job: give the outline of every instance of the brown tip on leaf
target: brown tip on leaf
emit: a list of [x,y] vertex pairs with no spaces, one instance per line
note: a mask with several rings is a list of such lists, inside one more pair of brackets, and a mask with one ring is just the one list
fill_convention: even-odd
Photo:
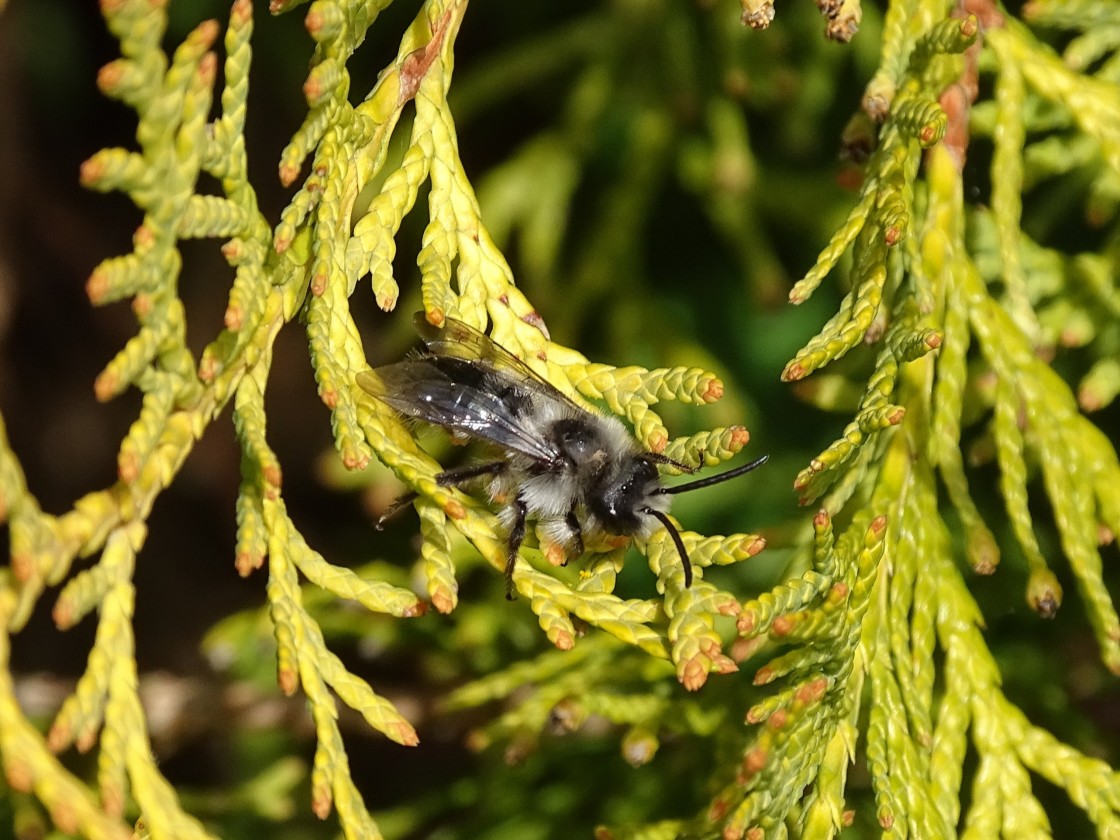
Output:
[[339,398],[337,390],[332,385],[325,385],[321,387],[319,396],[322,402],[332,411],[337,407]]
[[[903,237],[903,229],[897,225],[893,225],[886,229],[884,237],[885,242],[888,247],[892,247],[898,243]],[[925,131],[923,131],[923,143],[928,144],[929,141],[924,139]]]
[[223,322],[226,329],[236,332],[242,328],[244,315],[241,307],[237,304],[230,304],[224,313]]
[[[282,164],[279,168],[279,177],[281,184],[285,187],[291,186],[299,176],[299,168],[289,164]],[[279,244],[277,242],[277,251],[280,252]]]
[[[539,330],[547,340],[551,338],[550,332],[542,317],[536,311],[532,311],[522,316],[521,320]],[[508,298],[505,302],[508,304]]]
[[546,559],[550,565],[557,567],[565,565],[567,561],[567,556],[562,546],[556,543],[548,543],[545,547],[543,553]]
[[273,463],[267,465],[262,468],[262,477],[271,487],[278,488],[282,487],[282,471],[278,464]]
[[313,38],[317,40],[323,26],[324,20],[323,15],[313,7],[308,13],[305,19],[304,24],[307,31]]
[[404,618],[412,618],[421,617],[427,614],[429,607],[428,602],[417,599],[413,604],[405,608],[401,611],[400,616]]
[[390,728],[389,737],[396,742],[405,746],[413,747],[419,745],[419,740],[418,735],[412,725],[405,721],[399,721]]
[[925,339],[925,344],[931,349],[938,349],[941,345],[943,341],[943,337],[941,333],[936,331],[930,333]]
[[892,426],[896,426],[900,424],[906,415],[906,408],[899,406],[887,418],[888,423]]
[[437,307],[426,311],[425,317],[429,324],[441,329],[446,319],[446,313],[441,309]]
[[284,253],[291,246],[291,239],[286,237],[278,237],[274,243],[274,251],[278,254]]
[[223,256],[228,262],[234,262],[239,260],[243,257],[245,250],[243,242],[239,239],[234,238],[228,241],[223,244],[220,249]]
[[781,376],[782,381],[790,382],[791,381],[797,381],[803,379],[807,374],[800,362],[791,362],[785,369]]
[[72,732],[68,723],[58,718],[52,725],[47,736],[47,746],[50,751],[57,754],[66,748],[72,741]]
[[709,403],[717,401],[722,398],[724,391],[724,384],[717,376],[708,381],[704,390],[700,396],[705,403]]
[[75,740],[75,746],[78,751],[83,754],[87,753],[97,744],[98,736],[98,730],[96,726],[90,725],[81,731]]
[[757,555],[766,547],[767,543],[766,539],[762,537],[754,537],[746,549],[747,556],[752,557]]
[[119,785],[113,784],[109,785],[101,784],[101,798],[102,808],[105,813],[111,817],[118,818],[122,816],[124,809],[124,794]]
[[729,448],[737,451],[745,446],[750,441],[750,433],[743,425],[734,425],[729,428],[730,434]]
[[746,610],[740,614],[736,624],[736,629],[741,634],[748,634],[753,632],[757,626],[757,614],[752,610]]
[[105,175],[105,168],[103,163],[96,154],[82,163],[80,167],[79,180],[81,185],[88,188],[95,185]]
[[795,693],[795,698],[800,702],[806,705],[812,704],[820,701],[828,687],[828,680],[824,677],[820,677],[812,681],[799,687]]
[[97,87],[105,94],[110,95],[114,92],[120,83],[124,75],[124,68],[123,63],[119,60],[114,60],[104,65],[99,69],[96,80]]
[[298,688],[299,684],[299,676],[296,668],[285,666],[278,668],[278,684],[283,694],[289,697],[293,696]]
[[783,709],[778,709],[772,713],[767,720],[767,724],[770,728],[775,730],[784,728],[787,724],[789,720],[789,713]]
[[878,515],[871,523],[869,528],[870,532],[876,535],[880,534],[885,528],[889,518],[885,515]]
[[239,551],[236,556],[235,566],[238,573],[242,578],[246,578],[263,565],[264,555],[257,552]]
[[95,398],[100,402],[106,402],[113,398],[117,391],[119,384],[118,378],[115,373],[107,372],[103,372],[95,379],[94,389]]
[[218,21],[214,19],[209,19],[200,23],[196,28],[195,32],[199,42],[208,47],[216,40],[221,30]]
[[215,379],[220,369],[220,364],[218,360],[212,353],[204,352],[199,365],[198,375],[200,380],[205,383],[210,383]]
[[150,315],[154,307],[154,302],[151,295],[147,293],[141,292],[134,297],[131,306],[133,312],[138,318],[143,319]]
[[311,75],[305,82],[302,89],[305,99],[310,106],[314,106],[320,99],[323,95],[324,91],[317,76]]
[[329,787],[325,785],[315,785],[313,789],[311,806],[312,810],[319,819],[324,820],[330,815],[333,803],[332,795]]
[[563,651],[568,651],[573,649],[574,645],[574,641],[570,633],[565,630],[557,632],[553,642],[556,648]]
[[775,679],[775,672],[768,664],[758,669],[755,674],[753,680],[754,685],[758,686],[767,685]]
[[779,615],[773,621],[771,627],[771,631],[774,636],[781,637],[788,635],[794,628],[798,622],[794,616],[790,615]]
[[100,0],[99,7],[103,16],[111,16],[117,14],[125,4],[125,0]]
[[712,669],[715,673],[722,674],[728,674],[737,672],[739,670],[737,665],[734,660],[729,657],[722,654],[719,654],[713,657],[712,664]]
[[231,22],[242,25],[252,20],[252,4],[251,0],[235,0],[231,10]]
[[829,590],[828,599],[830,604],[837,605],[846,600],[850,592],[850,588],[848,584],[841,581],[834,584]]
[[217,56],[212,52],[207,52],[202,58],[199,65],[198,74],[201,81],[208,86],[212,84],[216,76],[217,70]]
[[650,451],[656,454],[663,452],[668,443],[668,436],[664,430],[658,430],[648,441]]
[[814,515],[813,522],[814,526],[821,529],[828,527],[830,523],[830,515],[828,511],[822,508]]
[[33,776],[27,763],[15,757],[7,756],[4,765],[4,774],[9,786],[14,790],[23,793],[31,792],[33,784]]
[[353,447],[349,446],[344,449],[342,456],[343,465],[349,470],[354,471],[362,471],[369,465],[369,455]]
[[395,308],[398,298],[396,290],[390,292],[380,291],[375,292],[375,300],[379,308],[383,311],[388,312]]
[[707,657],[695,656],[684,662],[678,673],[678,678],[682,685],[689,691],[696,691],[704,685],[707,679],[708,673],[703,661]]
[[1084,386],[1079,389],[1077,399],[1079,405],[1084,412],[1089,413],[1099,410],[1104,405],[1100,395],[1088,386]]
[[438,612],[445,615],[451,613],[454,609],[456,605],[456,599],[454,593],[445,587],[439,587],[430,595],[432,604]]
[[742,765],[743,772],[750,777],[752,777],[765,768],[768,760],[768,753],[764,748],[758,747],[754,747],[745,754]]
[[282,12],[284,7],[284,0],[270,0],[269,5],[269,10],[271,14],[278,14]]
[[[50,818],[59,830],[65,834],[76,834],[79,829],[79,825],[76,813],[72,805],[67,801],[60,802],[56,800],[49,809]],[[118,789],[114,796],[102,788],[102,809],[111,817],[119,817],[123,811],[122,796]]]
[[726,815],[729,809],[730,805],[726,798],[716,798],[709,807],[707,814],[709,822],[716,822],[723,819]]
[[328,278],[326,274],[321,272],[315,274],[312,278],[310,285],[310,290],[313,295],[320,298],[326,290],[328,282]]
[[140,471],[140,465],[139,460],[135,452],[130,451],[121,453],[118,458],[118,468],[117,470],[119,479],[126,484],[132,484],[138,478]]
[[736,636],[734,641],[731,642],[731,658],[738,662],[745,662],[761,650],[763,645],[766,644],[766,638],[762,636],[753,636],[748,638],[745,636]]
[[92,304],[97,305],[101,303],[109,290],[109,279],[107,273],[100,268],[96,268],[91,274],[88,279],[85,288],[87,296]]
[[466,517],[466,511],[463,505],[455,499],[448,499],[443,508],[445,515],[454,520],[460,521]]
[[884,830],[888,831],[893,827],[895,820],[894,815],[885,812],[879,815],[878,820],[879,824]]
[[25,583],[31,580],[35,575],[35,564],[32,555],[26,552],[20,551],[17,553],[13,553],[11,557],[10,564],[13,574],[18,582]]
[[1101,522],[1098,526],[1097,540],[1099,546],[1104,546],[1109,545],[1115,540],[1115,534],[1109,526]]

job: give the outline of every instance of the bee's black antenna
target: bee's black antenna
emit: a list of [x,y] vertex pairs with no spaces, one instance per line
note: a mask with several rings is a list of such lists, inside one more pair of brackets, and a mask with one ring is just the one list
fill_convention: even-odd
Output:
[[747,464],[722,473],[671,487],[661,487],[651,492],[658,494],[676,494],[702,488],[726,481],[751,471],[765,463],[768,459],[768,455],[764,455],[754,461]]
[[680,534],[667,515],[658,510],[648,507],[643,510],[658,519],[665,527],[669,533],[677,549],[683,563],[685,583],[685,588],[691,588],[693,574],[689,557]]

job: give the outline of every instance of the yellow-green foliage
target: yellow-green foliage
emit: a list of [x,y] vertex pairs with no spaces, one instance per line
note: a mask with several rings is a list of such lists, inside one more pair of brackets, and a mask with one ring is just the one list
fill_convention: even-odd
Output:
[[[849,214],[788,297],[799,305],[830,279],[846,290],[837,311],[785,366],[783,380],[801,380],[874,343],[866,373],[817,373],[805,393],[826,409],[855,409],[847,426],[792,482],[807,511],[786,543],[790,572],[761,592],[712,584],[704,571],[753,558],[766,544],[759,535],[708,536],[682,531],[697,577],[688,589],[672,541],[661,531],[638,547],[656,578],[656,596],[624,599],[613,592],[628,546],[596,545],[575,571],[555,572],[555,551],[530,539],[512,581],[554,650],[508,664],[449,693],[446,710],[505,704],[472,742],[528,752],[549,728],[573,732],[593,716],[620,726],[620,751],[632,766],[647,765],[671,734],[714,744],[702,784],[708,803],[693,813],[654,814],[601,836],[836,837],[854,818],[848,768],[858,754],[874,796],[861,825],[892,838],[1052,836],[1032,775],[1062,789],[1103,837],[1120,838],[1120,774],[1035,725],[1004,693],[969,575],[994,573],[1009,544],[1027,566],[1025,599],[1042,617],[1055,615],[1064,597],[1054,566],[1074,579],[1106,668],[1120,675],[1120,621],[1105,582],[1100,537],[1120,534],[1120,467],[1113,444],[1083,414],[1120,394],[1120,313],[1114,221],[1120,182],[1120,8],[1104,0],[1036,0],[1026,8],[1030,22],[1073,30],[1062,57],[997,7],[977,2],[966,16],[945,0],[893,0],[882,19],[881,56],[847,136],[872,143]],[[63,630],[96,611],[97,629],[85,672],[43,736],[17,705],[11,673],[0,667],[0,753],[10,789],[35,796],[61,831],[96,838],[128,837],[138,817],[148,837],[180,839],[213,836],[183,805],[157,764],[138,692],[133,615],[148,514],[197,441],[229,405],[242,453],[235,565],[244,576],[266,566],[267,621],[216,630],[246,645],[269,627],[280,691],[305,696],[317,741],[309,780],[311,809],[322,818],[335,811],[346,838],[381,836],[352,775],[339,723],[339,700],[392,742],[417,747],[414,725],[330,649],[322,606],[342,600],[397,619],[511,606],[461,604],[458,574],[480,554],[497,575],[505,563],[504,537],[489,506],[434,479],[441,468],[397,417],[358,389],[354,375],[370,366],[350,309],[355,300],[394,310],[407,282],[393,273],[403,222],[423,195],[428,205],[417,261],[421,303],[432,324],[453,316],[485,329],[563,391],[625,417],[645,447],[694,466],[733,458],[749,441],[737,424],[674,438],[655,407],[669,400],[702,406],[723,396],[724,383],[702,367],[611,367],[553,342],[487,228],[459,153],[449,90],[465,0],[426,0],[370,90],[353,91],[348,63],[389,0],[314,0],[304,21],[315,48],[304,90],[308,115],[280,155],[279,180],[296,189],[275,227],[261,212],[248,173],[244,133],[254,19],[251,0],[235,0],[226,26],[204,21],[169,56],[163,52],[167,10],[151,0],[102,0],[102,12],[123,56],[102,68],[99,87],[137,112],[136,149],[103,149],[81,168],[86,187],[126,192],[144,216],[129,254],[105,259],[86,286],[94,305],[131,299],[139,330],[96,379],[101,400],[137,388],[143,407],[120,446],[117,482],[56,517],[41,512],[4,437],[0,436],[0,515],[9,525],[11,565],[0,586],[0,657],[50,587],[60,586],[52,616]],[[340,566],[308,544],[286,509],[281,465],[269,442],[265,401],[277,334],[302,327],[341,463],[360,472],[376,457],[418,494],[421,539],[413,580]],[[594,301],[587,277],[609,275],[614,250],[650,189],[650,173],[670,156],[766,296],[775,279],[749,195],[755,163],[736,93],[749,81],[723,21],[709,27],[726,86],[701,102],[702,140],[672,138],[652,110],[628,126],[629,177],[608,202],[622,231],[599,224],[589,256],[572,270],[570,319]],[[577,161],[543,135],[493,176],[498,224],[525,224],[525,262],[555,294],[556,218],[567,211]],[[1087,208],[1112,237],[1100,252],[1068,253],[1034,240],[1021,228],[1024,189],[1078,167],[1085,175]],[[231,278],[223,329],[196,359],[186,345],[179,240],[221,239]],[[997,467],[1007,530],[991,524],[971,496],[961,433],[980,426]],[[991,138],[991,195],[986,208],[967,201],[963,170],[971,135]],[[1059,346],[1079,346],[1093,360],[1077,395],[1046,361]],[[821,3],[828,37],[850,41],[864,17],[858,2]],[[502,204],[501,184],[539,173],[541,194],[530,211]],[[570,108],[576,123],[604,97],[602,68],[591,68]],[[55,757],[70,747],[98,750],[92,787]],[[1062,550],[1042,547],[1034,518],[1046,498]],[[764,29],[776,16],[772,4],[743,0],[743,22]],[[750,659],[758,690],[732,674]],[[220,183],[220,195],[198,192],[200,175]],[[273,0],[274,15],[302,4]],[[642,15],[622,2],[612,15]]]

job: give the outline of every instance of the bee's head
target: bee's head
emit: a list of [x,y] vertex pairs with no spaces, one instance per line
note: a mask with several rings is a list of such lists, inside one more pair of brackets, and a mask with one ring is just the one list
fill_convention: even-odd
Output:
[[613,534],[629,536],[644,534],[649,531],[649,520],[646,509],[652,506],[660,510],[668,509],[668,499],[658,492],[661,487],[658,471],[653,462],[641,455],[624,460],[601,492],[590,496],[589,507],[604,529]]

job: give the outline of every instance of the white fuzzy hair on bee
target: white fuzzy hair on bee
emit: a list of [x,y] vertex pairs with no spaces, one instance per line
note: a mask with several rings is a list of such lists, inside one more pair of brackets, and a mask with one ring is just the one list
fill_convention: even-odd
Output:
[[[403,417],[442,427],[454,435],[486,442],[501,452],[500,458],[445,470],[435,477],[440,486],[457,487],[478,479],[488,479],[491,500],[507,499],[499,516],[507,535],[507,597],[513,597],[512,576],[529,519],[536,521],[544,539],[562,548],[566,556],[581,556],[586,538],[604,535],[647,538],[660,526],[667,529],[682,561],[686,588],[692,584],[692,566],[681,536],[667,515],[672,495],[723,482],[759,467],[768,456],[717,475],[671,487],[663,486],[657,465],[669,465],[690,473],[698,470],[644,449],[619,420],[579,406],[485,334],[456,319],[446,318],[443,328],[433,327],[420,312],[414,319],[426,349],[401,361],[356,375],[359,386]],[[382,518],[382,522],[417,496],[414,492],[402,497]]]

